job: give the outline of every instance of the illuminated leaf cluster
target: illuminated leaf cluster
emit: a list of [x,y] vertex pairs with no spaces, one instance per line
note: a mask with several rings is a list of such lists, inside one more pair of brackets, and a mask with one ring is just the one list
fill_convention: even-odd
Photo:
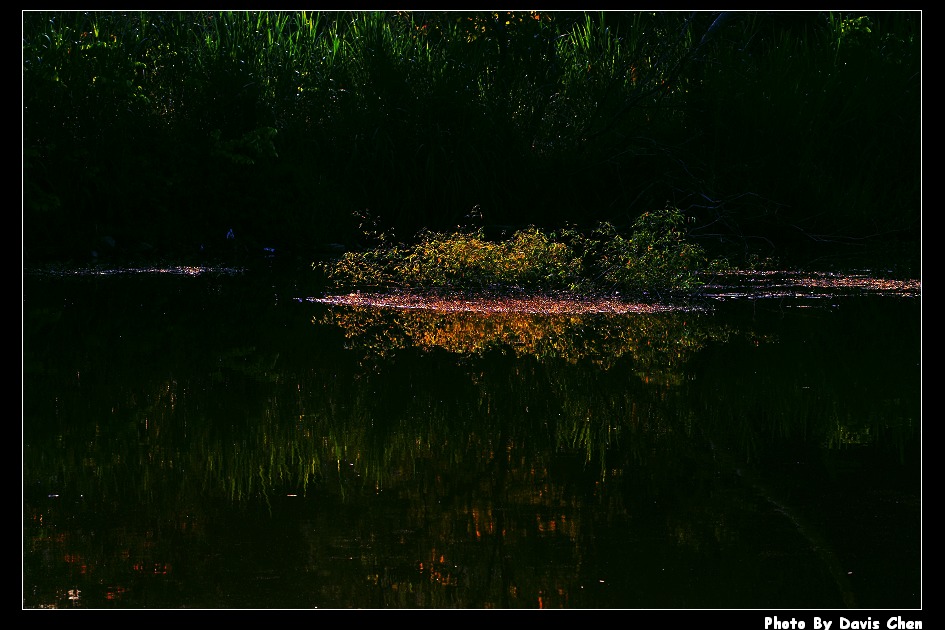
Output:
[[390,243],[381,236],[379,247],[366,251],[351,251],[327,264],[317,263],[337,289],[392,288],[468,291],[568,291],[582,293],[623,292],[639,294],[655,291],[689,290],[699,285],[697,275],[706,269],[726,267],[724,261],[709,261],[701,247],[687,240],[684,216],[678,209],[668,206],[662,210],[644,213],[635,222],[629,235],[625,235],[609,223],[603,223],[586,235],[573,228],[548,233],[532,226],[517,231],[507,240],[488,240],[482,228],[448,234],[422,231],[413,244]]

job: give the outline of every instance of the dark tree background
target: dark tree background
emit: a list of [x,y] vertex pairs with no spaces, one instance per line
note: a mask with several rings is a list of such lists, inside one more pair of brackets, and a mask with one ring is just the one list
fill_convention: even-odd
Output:
[[625,229],[642,213],[671,204],[689,216],[689,237],[738,265],[760,256],[804,265],[869,258],[917,274],[921,239],[921,13],[737,12],[477,12],[28,12],[23,13],[23,253],[25,262],[158,259],[191,262],[271,254],[305,262],[334,243],[349,248],[368,246],[364,232],[374,229],[408,240],[421,229],[446,230],[475,223],[497,237],[521,226],[591,228],[603,220]]

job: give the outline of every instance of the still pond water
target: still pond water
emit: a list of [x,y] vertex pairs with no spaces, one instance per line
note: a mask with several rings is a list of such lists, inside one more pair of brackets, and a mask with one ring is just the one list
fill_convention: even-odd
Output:
[[481,311],[381,307],[356,301],[321,300],[307,279],[271,270],[181,268],[110,273],[25,273],[23,293],[23,608],[249,608],[894,609],[922,608],[921,451],[921,298],[917,288],[902,290],[841,279],[752,278],[713,288],[697,307],[622,313]]

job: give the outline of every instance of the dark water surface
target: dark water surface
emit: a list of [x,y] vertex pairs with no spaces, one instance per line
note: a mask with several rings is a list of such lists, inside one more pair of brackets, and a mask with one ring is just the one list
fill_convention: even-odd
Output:
[[756,299],[741,291],[720,292],[701,309],[607,315],[437,312],[314,303],[305,276],[220,269],[203,273],[25,274],[23,315],[23,608],[340,608],[921,609],[921,298],[864,291],[783,292]]

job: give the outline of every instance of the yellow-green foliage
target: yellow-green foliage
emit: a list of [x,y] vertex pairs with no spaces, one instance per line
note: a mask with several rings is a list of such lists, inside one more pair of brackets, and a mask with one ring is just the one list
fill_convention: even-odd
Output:
[[630,235],[621,234],[612,224],[602,223],[586,237],[573,228],[549,233],[530,227],[517,231],[507,240],[494,241],[486,238],[482,229],[445,234],[427,231],[421,232],[413,245],[389,244],[382,238],[380,247],[365,252],[347,252],[339,259],[323,266],[330,281],[338,288],[391,288],[474,290],[524,289],[537,291],[558,290],[592,292],[618,290],[630,292],[691,289],[698,284],[697,273],[719,263],[708,261],[701,247],[686,240],[684,217],[678,209],[668,206],[661,211],[643,213],[634,224]]
[[406,285],[413,287],[432,286],[436,287],[479,288],[520,285],[538,288],[557,288],[579,278],[580,262],[565,244],[551,240],[549,236],[531,227],[515,233],[509,241],[487,241],[481,229],[470,233],[457,233],[446,235],[428,232],[423,233],[418,244],[411,248],[405,257],[393,266]]

